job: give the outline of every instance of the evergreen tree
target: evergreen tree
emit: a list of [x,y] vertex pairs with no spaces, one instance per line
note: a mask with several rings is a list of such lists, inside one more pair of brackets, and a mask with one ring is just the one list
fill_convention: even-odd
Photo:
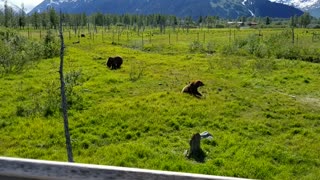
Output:
[[21,30],[21,28],[23,28],[23,30],[26,24],[26,15],[24,5],[22,2],[20,13],[19,12],[18,24]]
[[46,12],[42,12],[44,13],[39,14],[41,20],[41,24],[44,29],[50,28],[49,27],[49,22],[48,13]]
[[87,15],[84,13],[82,13],[81,16],[81,26],[86,26],[87,24]]
[[5,0],[4,7],[4,26],[6,27],[10,27],[14,24],[12,23],[14,15],[13,10],[12,8],[8,6],[7,1],[8,0]]
[[2,26],[4,23],[4,14],[2,10],[0,8],[0,25]]
[[50,28],[52,28],[56,29],[58,26],[58,22],[59,18],[56,12],[53,8],[50,8],[49,11],[49,16]]
[[94,24],[97,26],[103,26],[104,24],[104,17],[102,13],[98,13],[94,15]]
[[40,24],[39,21],[40,20],[39,17],[39,13],[38,12],[34,12],[32,15],[31,22],[34,28],[37,29],[38,29]]
[[104,20],[104,25],[108,27],[109,30],[110,28],[111,23],[111,19],[110,15],[105,15]]
[[270,25],[271,23],[271,21],[270,17],[266,17],[265,25],[266,23],[266,25]]
[[300,17],[300,23],[302,27],[306,28],[311,22],[311,17],[309,13],[307,12],[306,12],[301,16]]

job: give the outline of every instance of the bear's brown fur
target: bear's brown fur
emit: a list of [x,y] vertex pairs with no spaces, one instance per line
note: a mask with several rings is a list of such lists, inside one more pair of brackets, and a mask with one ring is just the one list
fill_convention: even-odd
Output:
[[187,93],[192,95],[196,97],[198,97],[202,96],[202,94],[198,92],[198,87],[204,86],[204,83],[202,81],[198,80],[196,81],[194,81],[189,84],[182,89],[183,94],[184,93]]
[[123,59],[119,56],[115,56],[117,57],[109,57],[107,62],[106,65],[111,69],[119,69],[121,66],[123,62]]

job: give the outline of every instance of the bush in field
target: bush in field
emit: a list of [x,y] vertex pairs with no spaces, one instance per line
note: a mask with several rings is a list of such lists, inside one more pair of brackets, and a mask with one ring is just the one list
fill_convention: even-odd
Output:
[[199,41],[193,41],[189,46],[189,51],[192,53],[200,52],[201,53],[207,53],[211,54],[215,52],[215,46],[214,42],[211,41],[206,44],[206,45],[204,44]]
[[215,52],[215,43],[211,41],[207,43],[206,50],[207,53],[212,54]]
[[68,107],[71,108],[71,107],[78,110],[82,110],[83,108],[83,98],[75,91],[75,87],[80,86],[81,86],[84,80],[82,71],[80,70],[75,71],[76,70],[66,73],[65,78],[66,87],[66,91]]
[[14,33],[9,31],[5,31],[0,33],[0,72],[1,74],[5,74],[19,72],[23,71],[27,66],[32,64],[34,62],[42,58],[42,46],[40,43],[28,41],[27,39]]
[[[83,108],[83,100],[79,93],[75,91],[76,86],[81,86],[83,81],[84,81],[83,75],[81,70],[73,70],[75,71],[67,72],[65,75],[66,92],[68,108],[72,108],[78,110],[82,110]],[[43,114],[45,117],[52,116],[58,112],[60,108],[60,93],[59,86],[57,82],[48,82],[46,86],[45,101],[43,107]]]
[[44,58],[49,59],[47,58],[52,58],[58,56],[60,51],[59,46],[60,48],[59,44],[56,39],[52,31],[50,30],[48,30],[44,40]]
[[[47,117],[54,116],[58,114],[61,107],[60,90],[58,81],[45,81],[43,89],[40,93],[33,94],[31,95],[32,101],[27,103],[22,101],[24,96],[19,97],[22,103],[18,103],[16,107],[16,115],[21,117],[36,116],[42,116]],[[84,108],[83,98],[75,88],[80,87],[85,80],[83,74],[81,70],[74,70],[76,71],[67,72],[65,76],[66,90],[68,109],[81,110]]]
[[226,55],[238,55],[243,56],[252,55],[259,58],[272,57],[279,59],[301,60],[305,61],[314,62],[319,62],[320,60],[319,56],[320,52],[316,49],[312,49],[298,46],[292,43],[292,31],[286,30],[280,33],[272,35],[268,38],[264,40],[261,40],[260,37],[255,34],[252,34],[247,37],[243,39],[238,39],[231,43],[222,47],[222,53]]
[[133,82],[139,80],[141,78],[142,78],[145,68],[145,66],[143,62],[137,61],[133,61],[135,62],[131,62],[129,76],[129,80]]
[[204,51],[203,44],[199,41],[194,41],[190,44],[189,49],[189,51],[193,53],[196,52],[200,52]]

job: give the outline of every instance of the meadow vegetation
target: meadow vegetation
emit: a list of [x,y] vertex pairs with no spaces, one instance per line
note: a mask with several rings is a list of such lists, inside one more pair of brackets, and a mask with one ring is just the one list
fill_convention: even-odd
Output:
[[[320,86],[319,41],[312,36],[319,30],[296,29],[293,43],[290,29],[191,29],[187,31],[171,29],[162,34],[156,29],[146,29],[143,33],[130,30],[119,31],[115,29],[100,29],[94,33],[82,30],[86,37],[80,38],[70,30],[64,29],[66,44],[65,67],[70,129],[74,158],[76,162],[196,173],[262,179],[317,179],[320,175]],[[1,37],[0,98],[0,155],[4,156],[62,161],[66,161],[66,155],[63,124],[60,110],[59,83],[59,60],[55,53],[57,49],[55,31],[47,32],[48,41],[36,29],[30,37],[27,30],[21,30],[14,34]],[[204,162],[186,158],[183,153],[189,148],[189,141],[193,134],[208,131],[213,135],[213,139],[201,139],[201,146],[206,155]],[[200,79],[205,85],[198,90],[205,96],[199,99],[180,92],[189,81]],[[108,56],[121,55],[124,61],[120,70],[109,70],[105,64]],[[4,60],[14,63],[25,59],[28,68],[17,66],[8,70]],[[22,42],[17,46],[13,45],[17,39]]]

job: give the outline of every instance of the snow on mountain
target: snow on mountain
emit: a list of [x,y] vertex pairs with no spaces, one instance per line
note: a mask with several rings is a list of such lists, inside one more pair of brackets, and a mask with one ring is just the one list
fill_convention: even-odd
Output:
[[272,2],[282,3],[285,4],[290,5],[303,10],[307,10],[311,9],[318,8],[320,7],[320,0],[269,0]]
[[28,13],[30,13],[47,11],[48,7],[68,13],[83,13],[90,14],[98,12],[113,14],[127,14],[125,13],[133,14],[139,12],[141,14],[159,14],[157,13],[175,15],[181,17],[191,16],[197,18],[200,16],[217,16],[225,18],[236,18],[241,16],[276,17],[287,18],[296,15],[300,15],[304,13],[302,11],[290,6],[278,3],[271,2],[268,0],[45,0]]

